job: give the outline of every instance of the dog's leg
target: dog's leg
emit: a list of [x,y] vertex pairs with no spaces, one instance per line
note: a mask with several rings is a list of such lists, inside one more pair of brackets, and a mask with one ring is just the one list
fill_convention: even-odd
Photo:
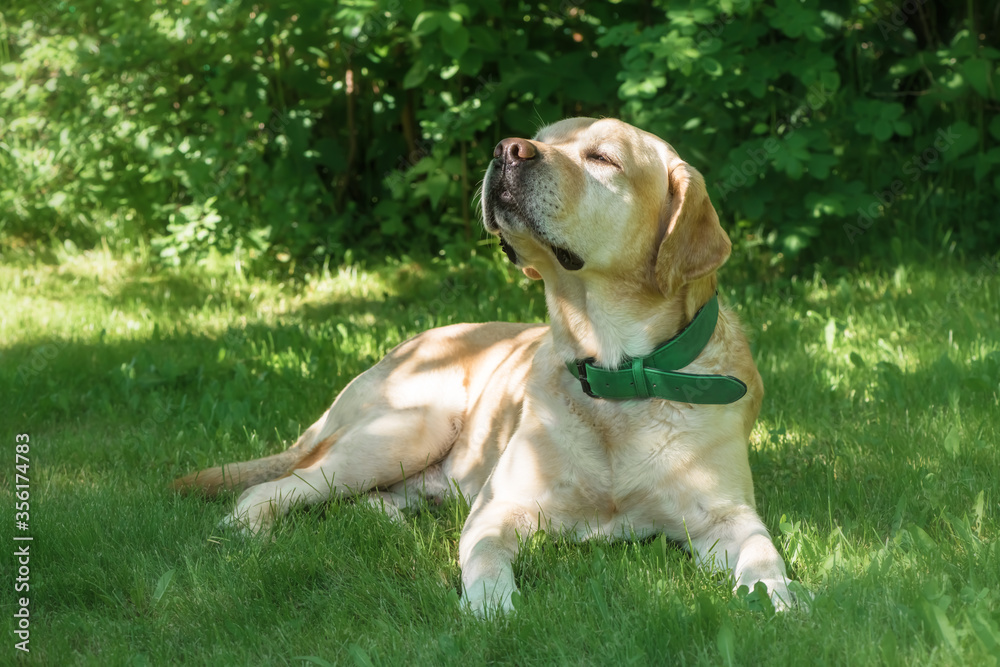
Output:
[[707,569],[715,571],[728,571],[733,578],[735,590],[744,585],[752,590],[757,581],[765,584],[772,602],[776,610],[785,610],[798,601],[789,589],[785,564],[773,543],[763,522],[751,507],[742,506],[724,514],[716,513],[719,518],[698,535],[689,535],[697,562]]
[[421,507],[423,499],[438,504],[460,491],[455,481],[448,477],[440,465],[434,465],[423,470],[418,474],[388,487],[370,492],[364,501],[371,506],[383,511],[391,518],[398,521],[402,519],[401,510]]
[[517,591],[512,565],[519,549],[519,541],[528,539],[537,529],[542,517],[537,499],[544,496],[543,480],[533,474],[531,469],[517,463],[519,450],[525,446],[528,437],[544,438],[544,433],[528,433],[519,431],[513,437],[475,501],[463,528],[459,546],[459,556],[463,586],[463,602],[466,608],[480,618],[493,613],[507,613],[513,610],[512,595]]
[[487,499],[488,488],[484,488],[464,527],[459,546],[460,565],[462,572],[464,605],[480,619],[493,612],[507,613],[513,610],[511,598],[517,588],[514,580],[512,564],[518,552],[519,539],[526,539],[537,527],[536,522],[530,520],[526,508],[513,504]]
[[377,487],[388,486],[406,478],[414,477],[448,452],[461,428],[461,420],[440,409],[414,409],[383,412],[357,423],[339,437],[328,450],[313,458],[309,466],[292,471],[288,476],[249,488],[241,496],[234,511],[223,521],[252,533],[267,529],[277,517],[284,515],[293,504],[311,505],[331,498],[360,494]]

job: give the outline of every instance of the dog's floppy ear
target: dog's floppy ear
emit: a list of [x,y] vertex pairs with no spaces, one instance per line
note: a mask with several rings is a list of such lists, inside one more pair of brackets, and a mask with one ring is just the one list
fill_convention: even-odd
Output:
[[686,163],[676,159],[669,171],[670,202],[662,214],[665,219],[665,233],[657,254],[655,268],[655,279],[660,292],[665,295],[672,294],[683,285],[711,274],[727,260],[731,251],[731,242],[720,224],[718,216],[708,197],[703,176],[698,171]]

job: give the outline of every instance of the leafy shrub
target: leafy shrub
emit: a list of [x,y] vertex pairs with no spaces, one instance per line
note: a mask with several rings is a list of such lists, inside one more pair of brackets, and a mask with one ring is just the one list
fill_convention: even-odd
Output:
[[687,3],[579,0],[548,3],[424,0],[170,2],[136,0],[124,6],[99,0],[15,2],[4,12],[10,61],[1,66],[8,84],[0,96],[0,237],[7,244],[50,238],[86,245],[152,239],[163,260],[177,262],[213,247],[287,261],[346,254],[424,253],[479,237],[474,194],[496,141],[508,135],[529,136],[538,125],[570,115],[619,116],[663,136],[705,173],[722,216],[737,224],[744,239],[790,254],[854,257],[880,251],[901,234],[934,245],[943,234],[971,249],[996,246],[1000,233],[992,222],[1000,200],[1000,122],[997,110],[998,17],[980,0],[952,7],[915,0],[858,4],[817,0],[692,0]]
[[926,1],[842,3],[813,0],[779,0],[775,3],[703,2],[675,10],[662,2],[668,20],[660,23],[622,23],[600,39],[604,46],[625,46],[620,96],[624,101],[623,116],[676,142],[705,173],[716,205],[750,229],[764,228],[777,249],[794,254],[810,246],[817,252],[850,257],[902,235],[936,247],[950,229],[967,250],[996,246],[1000,236],[994,221],[1000,201],[1000,118],[997,114],[1000,29],[996,12],[986,13],[988,3],[969,3],[961,8]]

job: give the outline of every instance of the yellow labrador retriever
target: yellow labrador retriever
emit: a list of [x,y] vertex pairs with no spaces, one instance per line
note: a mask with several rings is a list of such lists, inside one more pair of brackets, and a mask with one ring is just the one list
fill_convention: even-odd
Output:
[[572,118],[541,129],[532,140],[509,138],[497,145],[482,188],[484,226],[528,277],[544,280],[549,326],[506,323],[460,324],[427,331],[402,344],[345,388],[324,415],[283,454],[209,469],[176,481],[177,489],[245,489],[226,522],[255,533],[267,528],[294,503],[310,504],[359,493],[394,514],[420,496],[441,497],[457,490],[475,499],[461,536],[459,551],[465,602],[477,615],[510,610],[515,584],[512,565],[521,541],[540,528],[571,538],[646,536],[660,532],[692,549],[700,565],[730,573],[735,587],[764,582],[777,609],[793,603],[783,562],[755,509],[746,443],[763,398],[762,384],[737,319],[716,301],[716,271],[729,257],[731,244],[706,193],[703,177],[662,140],[617,120]]

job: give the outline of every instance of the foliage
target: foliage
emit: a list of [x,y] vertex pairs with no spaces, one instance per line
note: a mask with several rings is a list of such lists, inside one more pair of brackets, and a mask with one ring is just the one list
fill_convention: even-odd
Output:
[[935,246],[952,231],[964,248],[995,247],[1000,238],[994,220],[1000,208],[1000,118],[998,111],[1000,26],[995,12],[987,13],[988,4],[971,2],[961,6],[919,1],[842,3],[817,0],[780,0],[774,4],[737,2],[703,2],[666,10],[667,22],[651,24],[619,24],[600,40],[603,45],[626,45],[620,92],[625,117],[676,142],[706,174],[715,204],[747,228],[763,227],[780,249],[794,254],[809,245],[831,255],[853,255],[852,246],[882,244],[900,236]]
[[984,0],[950,6],[918,0],[848,3],[831,0],[692,0],[688,2],[452,2],[447,0],[253,1],[133,2],[14,0],[1,16],[10,60],[1,69],[9,84],[0,95],[0,237],[5,245],[48,239],[88,246],[104,241],[116,247],[152,238],[162,258],[173,263],[213,248],[281,260],[426,252],[478,237],[474,193],[496,141],[507,135],[530,135],[538,125],[569,115],[618,115],[668,139],[706,174],[719,210],[745,240],[766,243],[779,252],[856,256],[878,252],[899,234],[936,246],[943,235],[969,249],[995,246],[1000,234],[992,223],[1000,200],[1000,118],[997,97],[1000,26]]

